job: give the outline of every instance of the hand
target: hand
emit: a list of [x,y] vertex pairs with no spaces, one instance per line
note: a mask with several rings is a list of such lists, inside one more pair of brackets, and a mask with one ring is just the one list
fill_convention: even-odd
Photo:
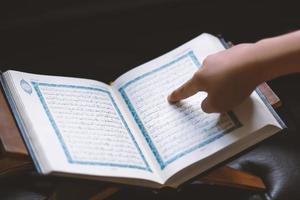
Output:
[[261,77],[256,71],[259,71],[256,66],[255,59],[251,58],[252,44],[242,44],[209,56],[203,61],[202,66],[193,76],[191,79],[169,95],[168,100],[170,103],[174,103],[183,99],[190,97],[200,91],[204,91],[207,92],[207,96],[201,106],[203,111],[208,113],[217,112],[226,112],[232,109],[246,99],[260,82],[262,82]]
[[242,44],[209,56],[203,61],[202,66],[189,81],[173,92],[168,98],[171,103],[179,101],[195,94],[200,91],[204,91],[208,94],[201,106],[204,112],[210,113],[213,112],[225,112],[232,109],[248,97],[259,83],[287,74],[300,72],[300,31],[296,31],[288,34],[272,38],[265,39],[252,44]]

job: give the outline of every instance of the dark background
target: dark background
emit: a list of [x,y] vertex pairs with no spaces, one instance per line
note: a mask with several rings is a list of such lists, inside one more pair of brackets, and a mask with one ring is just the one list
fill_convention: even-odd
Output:
[[[108,82],[113,80],[123,73],[178,46],[204,32],[215,34],[221,34],[227,39],[235,43],[248,42],[253,42],[263,38],[286,33],[300,28],[300,10],[297,1],[289,0],[233,0],[226,1],[208,0],[71,0],[59,0],[46,1],[40,0],[10,0],[0,2],[0,70],[13,69],[36,73],[90,78]],[[207,199],[252,199],[297,200],[300,196],[300,161],[299,157],[300,147],[300,73],[273,80],[269,84],[282,100],[283,106],[277,110],[289,129],[286,134],[279,134],[275,137],[269,139],[234,161],[231,165],[259,176],[266,183],[267,191],[263,194],[254,194],[240,190],[195,184],[189,185],[179,193],[162,193],[162,197],[157,199],[192,199],[209,196]],[[34,180],[29,182],[32,176],[12,178],[10,182],[5,179],[0,179],[0,199],[27,199],[42,199],[54,190],[61,191],[64,196],[71,195],[73,199],[80,199],[79,193],[87,195],[87,190],[98,190],[98,184],[94,187],[83,181],[68,183],[63,187],[56,181],[51,185],[48,179],[44,182]],[[153,194],[149,195],[143,191],[131,191],[125,190],[120,199],[154,199]],[[75,189],[74,184],[80,187]]]
[[36,73],[82,77],[96,79],[106,82],[113,80],[129,69],[156,57],[178,46],[204,32],[215,34],[221,34],[227,39],[235,43],[246,42],[252,42],[262,38],[276,35],[299,29],[300,25],[300,16],[297,1],[261,0],[228,1],[206,0],[100,0],[87,0],[83,1],[73,0],[49,1],[31,0],[0,2],[0,70],[13,69]]

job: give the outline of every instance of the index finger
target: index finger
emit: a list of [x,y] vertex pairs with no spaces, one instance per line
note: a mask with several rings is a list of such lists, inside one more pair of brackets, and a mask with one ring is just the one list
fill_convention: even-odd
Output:
[[198,75],[195,73],[192,78],[185,83],[177,89],[172,92],[168,97],[168,101],[171,103],[174,103],[181,100],[189,97],[204,89],[201,83],[201,81]]

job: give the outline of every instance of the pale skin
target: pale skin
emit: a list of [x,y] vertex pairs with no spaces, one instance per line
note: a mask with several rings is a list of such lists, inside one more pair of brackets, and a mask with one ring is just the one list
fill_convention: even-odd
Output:
[[220,113],[227,112],[243,102],[260,83],[288,74],[300,72],[300,31],[291,33],[276,37],[261,40],[255,43],[240,44],[228,49],[209,56],[203,61],[202,66],[193,76],[192,78],[170,94],[167,99],[171,104],[187,98],[201,91],[207,92],[207,96],[201,105],[203,112],[210,113],[216,112]]

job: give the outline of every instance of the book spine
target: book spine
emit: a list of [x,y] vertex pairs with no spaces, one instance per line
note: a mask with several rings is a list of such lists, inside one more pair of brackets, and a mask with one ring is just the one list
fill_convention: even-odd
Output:
[[283,129],[286,129],[287,127],[286,125],[274,109],[265,96],[259,88],[256,88],[255,90],[258,95],[261,99],[272,114]]

